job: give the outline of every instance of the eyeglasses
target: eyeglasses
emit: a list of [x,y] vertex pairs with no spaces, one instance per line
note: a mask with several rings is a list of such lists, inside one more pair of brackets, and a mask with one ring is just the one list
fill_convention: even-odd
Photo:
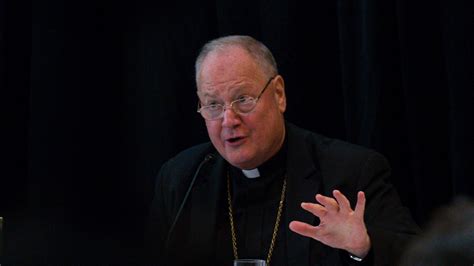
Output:
[[270,83],[276,76],[274,76],[269,79],[259,95],[255,98],[251,96],[245,95],[240,96],[239,98],[233,101],[229,105],[221,104],[213,104],[202,106],[198,101],[198,108],[197,112],[201,114],[205,120],[216,120],[222,118],[226,109],[230,107],[235,113],[243,115],[250,113],[256,106],[258,101]]

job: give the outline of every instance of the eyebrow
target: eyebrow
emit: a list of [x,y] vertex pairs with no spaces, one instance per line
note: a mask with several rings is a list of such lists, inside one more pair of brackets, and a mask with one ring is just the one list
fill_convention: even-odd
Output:
[[[247,91],[248,89],[248,87],[241,86],[237,86],[233,88],[228,89],[233,91],[231,93],[232,99],[233,99],[241,95],[250,95],[252,94]],[[198,91],[198,95],[204,98],[219,99],[219,98],[217,95],[206,92],[204,92],[201,90],[202,91]]]

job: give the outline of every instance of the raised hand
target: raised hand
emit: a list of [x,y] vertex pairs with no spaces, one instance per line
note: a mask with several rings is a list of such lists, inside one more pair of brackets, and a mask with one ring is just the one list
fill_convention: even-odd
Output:
[[370,249],[371,244],[364,221],[365,204],[366,200],[363,192],[358,192],[355,210],[352,210],[348,199],[338,190],[334,190],[333,193],[334,198],[328,197],[318,194],[315,196],[317,203],[302,203],[301,207],[319,218],[321,223],[317,226],[313,226],[299,221],[292,221],[289,226],[291,230],[304,236],[312,238],[334,248],[343,249],[354,255],[362,258],[366,256]]

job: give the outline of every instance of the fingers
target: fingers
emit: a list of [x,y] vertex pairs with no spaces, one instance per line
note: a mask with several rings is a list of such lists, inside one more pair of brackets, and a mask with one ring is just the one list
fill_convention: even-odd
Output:
[[[319,217],[323,216],[328,212],[340,212],[338,211],[347,212],[351,212],[352,210],[350,203],[346,196],[338,190],[333,190],[333,194],[334,198],[329,197],[318,194],[315,196],[316,200],[322,205],[310,203],[301,203],[302,208],[310,212]],[[359,191],[357,195],[357,201],[356,206],[354,210],[358,215],[363,215],[365,211],[365,206],[366,200],[364,192]]]
[[[351,212],[352,210],[351,205],[349,201],[345,195],[338,190],[333,190],[333,194],[334,198],[324,196],[320,194],[316,194],[316,199],[321,205],[325,207],[328,212],[336,212],[340,211],[345,212]],[[365,210],[365,201],[366,203],[365,195],[361,190],[357,196],[357,200],[356,207],[354,211],[358,213],[358,215],[364,214]],[[320,217],[326,213],[319,212],[320,214],[316,216]],[[303,205],[302,207],[306,209]]]
[[338,204],[341,211],[348,212],[352,211],[349,200],[338,190],[333,190],[333,195],[336,199]]
[[303,209],[307,211],[320,218],[324,217],[325,216],[327,212],[326,208],[318,204],[312,203],[302,203],[301,206]]
[[315,198],[320,204],[327,208],[327,210],[331,212],[335,212],[339,211],[339,206],[336,200],[332,198],[324,196],[320,194],[317,194]]
[[366,202],[365,193],[361,191],[359,191],[357,197],[357,201],[355,209],[355,215],[363,219],[365,210],[365,204]]
[[309,225],[309,224],[297,221],[293,221],[289,224],[289,228],[296,233],[297,233],[304,236],[313,238],[314,240],[316,237],[316,233],[318,232],[318,228],[315,226]]

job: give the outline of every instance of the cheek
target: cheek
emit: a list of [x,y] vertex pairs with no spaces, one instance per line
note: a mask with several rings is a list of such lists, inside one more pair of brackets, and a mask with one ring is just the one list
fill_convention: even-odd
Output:
[[262,146],[266,140],[268,135],[269,128],[269,124],[268,122],[269,116],[263,112],[259,114],[260,115],[250,117],[244,122],[245,124],[247,134],[249,134],[252,140],[252,144],[253,144],[258,147]]
[[206,126],[208,133],[209,136],[213,143],[217,144],[220,140],[220,136],[221,128],[218,124],[211,122],[206,122]]
[[279,122],[280,118],[280,114],[277,105],[272,105],[268,107],[269,111],[265,112],[260,112],[260,115],[254,119],[252,124],[255,128],[253,131],[258,142],[261,145],[271,141],[274,135],[277,134],[276,130],[280,127]]

